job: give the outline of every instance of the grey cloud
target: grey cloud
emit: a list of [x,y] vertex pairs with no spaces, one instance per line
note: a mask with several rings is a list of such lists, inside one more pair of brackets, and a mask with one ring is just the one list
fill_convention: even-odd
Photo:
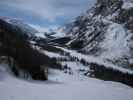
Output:
[[1,0],[0,3],[0,5],[4,5],[5,7],[7,6],[18,9],[29,12],[33,13],[33,14],[42,18],[47,19],[51,21],[54,21],[56,18],[61,17],[74,17],[76,16],[89,7],[89,3],[91,5],[96,1],[94,0]]

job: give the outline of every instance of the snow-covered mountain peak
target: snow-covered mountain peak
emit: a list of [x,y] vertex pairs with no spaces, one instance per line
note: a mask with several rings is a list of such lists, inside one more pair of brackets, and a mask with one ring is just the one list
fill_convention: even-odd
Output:
[[115,64],[122,66],[126,64],[126,67],[129,63],[130,59],[132,59],[133,58],[133,54],[132,50],[133,46],[132,44],[133,30],[133,17],[132,0],[97,0],[97,2],[94,7],[93,7],[86,12],[86,13],[81,15],[75,19],[76,20],[66,26],[67,32],[66,30],[66,34],[71,36],[71,41],[69,41],[68,45],[72,48],[77,50],[83,53],[90,55],[103,57],[103,59],[110,61]]

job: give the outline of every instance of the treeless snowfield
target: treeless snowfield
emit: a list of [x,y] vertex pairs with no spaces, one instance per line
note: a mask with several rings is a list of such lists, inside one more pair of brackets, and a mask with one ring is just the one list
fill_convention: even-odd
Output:
[[78,75],[69,75],[57,70],[51,70],[51,73],[49,77],[49,81],[45,82],[31,81],[26,81],[19,79],[16,78],[10,75],[6,72],[2,70],[0,70],[0,100],[133,100],[133,89],[125,85],[118,83],[101,81],[101,80],[94,79],[83,77],[79,77],[82,75],[76,76]]

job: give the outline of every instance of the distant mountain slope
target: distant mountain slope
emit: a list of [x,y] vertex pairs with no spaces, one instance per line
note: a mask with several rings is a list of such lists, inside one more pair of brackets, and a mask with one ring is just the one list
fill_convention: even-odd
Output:
[[66,35],[71,37],[71,41],[70,41],[66,44],[73,49],[77,50],[80,52],[90,55],[101,57],[105,60],[111,62],[120,66],[126,67],[130,65],[132,65],[133,59],[133,4],[132,0],[97,0],[97,2],[94,7],[90,9],[84,14],[83,14],[75,19],[72,23],[68,24],[65,28],[63,27],[66,33]]
[[31,35],[35,35],[33,34],[38,33],[38,31],[31,27],[27,24],[20,20],[15,18],[4,17],[0,16],[0,19],[5,21],[10,24],[15,28],[19,28],[22,32],[30,36],[31,37],[33,36]]

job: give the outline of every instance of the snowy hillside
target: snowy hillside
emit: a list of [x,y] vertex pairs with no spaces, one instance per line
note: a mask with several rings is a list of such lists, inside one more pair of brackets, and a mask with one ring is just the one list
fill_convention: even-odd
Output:
[[[82,78],[83,77],[90,78],[88,77],[98,78],[103,80],[107,80],[120,82],[131,86],[133,85],[133,79],[132,81],[133,75],[133,71],[129,69],[120,67],[111,63],[112,62],[107,61],[102,59],[102,57],[89,56],[78,52],[74,50],[72,50],[57,46],[55,46],[49,47],[52,49],[45,49],[45,47],[32,46],[34,47],[32,48],[37,48],[37,50],[43,54],[44,54],[58,62],[62,67],[61,71],[63,71],[65,73],[69,74],[73,76],[73,75],[77,75],[77,78],[80,78],[80,74]],[[118,76],[115,76],[116,75]]]
[[126,86],[118,83],[108,82],[106,82],[94,79],[88,78],[83,78],[81,81],[80,79],[76,80],[74,79],[78,76],[73,77],[70,75],[65,74],[62,72],[55,70],[51,70],[51,75],[49,76],[50,80],[46,82],[40,82],[30,81],[28,82],[20,79],[16,79],[16,78],[10,75],[2,70],[1,67],[6,65],[0,65],[0,99],[3,100],[40,100],[44,99],[49,100],[86,100],[90,99],[97,100],[132,100],[133,96],[133,92],[132,88]]

